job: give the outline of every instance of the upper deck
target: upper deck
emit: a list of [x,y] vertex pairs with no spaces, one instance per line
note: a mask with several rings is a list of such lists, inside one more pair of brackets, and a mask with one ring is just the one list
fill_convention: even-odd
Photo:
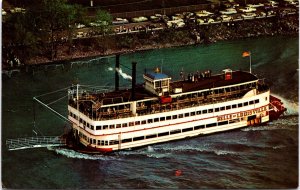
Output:
[[[135,86],[135,100],[132,100],[132,93],[131,89],[127,89],[102,93],[85,92],[83,93],[73,93],[69,98],[69,105],[95,120],[113,119],[117,117],[119,118],[148,114],[156,110],[160,112],[176,107],[176,109],[203,103],[207,103],[220,100],[225,101],[229,99],[242,97],[245,94],[252,89],[256,89],[259,91],[265,91],[269,87],[258,84],[258,78],[249,72],[225,70],[223,74],[212,75],[208,72],[203,74],[190,74],[187,78],[182,76],[182,80],[171,82],[171,78],[163,74],[159,73],[159,77],[154,74],[144,74],[145,83],[141,84]],[[78,94],[78,103],[76,99]],[[133,102],[135,103],[133,107]]]

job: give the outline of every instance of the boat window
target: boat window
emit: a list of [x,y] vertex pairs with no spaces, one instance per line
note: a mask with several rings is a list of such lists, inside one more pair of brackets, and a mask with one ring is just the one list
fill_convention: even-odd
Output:
[[169,135],[169,131],[167,132],[160,133],[159,132],[158,137],[164,136],[168,136]]
[[203,110],[202,113],[205,114],[207,113],[207,110]]
[[216,123],[210,123],[212,124],[207,124],[206,127],[207,128],[216,126]]
[[221,111],[225,110],[225,107],[221,107],[220,109]]
[[195,112],[191,112],[190,115],[193,116],[195,115]]
[[259,103],[259,99],[257,99],[256,98],[255,103]]
[[160,121],[165,121],[165,117],[160,117]]
[[121,124],[116,124],[116,128],[121,128]]
[[253,105],[254,103],[254,101],[250,101],[249,104],[249,105]]
[[148,135],[147,134],[146,139],[155,138],[157,137],[157,134],[150,134],[152,135]]
[[173,119],[177,119],[177,115],[173,115],[172,118]]
[[96,139],[93,139],[93,144],[96,144]]
[[87,127],[90,128],[90,124],[88,123],[87,122]]
[[226,106],[226,110],[232,109],[231,108],[230,104],[229,106]]
[[141,137],[135,137],[134,136],[133,141],[144,140],[144,136],[139,136]]
[[159,118],[154,118],[154,122],[159,122]]
[[153,121],[153,119],[148,119],[148,123],[152,123]]
[[221,121],[223,122],[218,122],[218,126],[225,125],[229,124],[228,123],[228,121]]
[[143,120],[142,122],[141,120],[141,124],[146,124],[146,120]]
[[83,120],[82,119],[81,117],[79,121],[81,124]]
[[203,125],[198,125],[200,126],[196,126],[195,125],[194,130],[202,129],[206,127]]
[[108,129],[108,125],[103,125],[103,129],[106,130],[104,129]]
[[236,123],[240,121],[240,119],[238,117],[237,119],[229,120],[229,124],[234,123]]
[[209,109],[208,112],[208,113],[212,113],[213,111],[213,109]]
[[215,112],[219,112],[219,108],[215,108]]
[[90,127],[93,131],[94,130],[94,126],[92,125],[90,125]]
[[193,131],[193,127],[189,128],[182,129],[182,133],[183,132]]
[[108,141],[104,141],[104,144],[107,146],[109,142]]
[[167,120],[171,120],[171,116],[167,116],[166,119]]
[[123,138],[122,143],[125,143],[132,142],[132,138],[128,138],[130,139],[124,139]]
[[196,115],[201,115],[201,110],[200,110],[196,112],[198,114]]
[[189,117],[189,113],[185,113],[185,117]]
[[119,144],[119,141],[117,140],[110,140],[109,143],[109,145]]
[[178,116],[179,118],[183,118],[183,114],[179,114]]
[[101,130],[101,126],[96,126],[96,130]]
[[100,141],[101,142],[99,139],[97,145],[100,145]]
[[240,103],[239,102],[238,107],[242,107],[242,103]]
[[135,121],[135,125],[140,125],[140,121]]
[[122,126],[123,127],[127,127],[127,123],[123,123]]
[[170,134],[174,134],[181,133],[181,129],[175,129],[177,130],[172,130],[171,129]]
[[104,141],[100,141],[100,145],[104,146],[102,145],[104,145]]
[[110,129],[114,129],[115,127],[115,125],[113,124],[109,126]]
[[233,110],[235,108],[237,108],[237,106],[238,105],[234,104],[232,106]]
[[134,126],[134,122],[129,122],[129,126]]
[[244,106],[248,106],[249,103],[248,102],[244,102]]

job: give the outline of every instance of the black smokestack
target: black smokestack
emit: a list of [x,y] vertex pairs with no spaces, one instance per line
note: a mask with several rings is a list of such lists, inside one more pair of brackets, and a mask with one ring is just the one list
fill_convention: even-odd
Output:
[[132,101],[136,100],[135,95],[136,78],[136,66],[137,62],[132,62],[132,86],[131,99]]
[[118,91],[119,89],[119,75],[118,71],[120,67],[120,54],[117,54],[116,56],[115,71],[115,91]]

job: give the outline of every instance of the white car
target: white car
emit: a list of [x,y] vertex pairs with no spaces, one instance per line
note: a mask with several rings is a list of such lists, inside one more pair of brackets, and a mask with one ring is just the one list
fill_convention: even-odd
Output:
[[261,3],[257,3],[259,4],[247,4],[248,7],[254,7],[252,8],[262,7],[265,5]]
[[197,24],[203,24],[204,22],[204,20],[202,19],[198,19],[196,20]]
[[117,18],[111,22],[114,24],[126,24],[130,22],[126,19],[122,18]]
[[2,16],[8,15],[7,14],[7,13],[3,8],[2,10]]
[[245,7],[243,10],[243,8],[239,10],[246,13],[251,12],[257,11],[256,10],[256,8],[250,7]]
[[148,20],[146,17],[142,16],[138,17],[132,18],[132,22],[138,23],[139,22],[144,22]]
[[225,15],[221,15],[220,18],[221,16],[222,21],[229,21],[233,20],[233,17]]
[[242,14],[242,17],[245,19],[252,19],[256,17],[257,15],[254,13],[244,13],[246,14]]
[[195,12],[196,16],[200,17],[204,17],[212,15],[214,13],[209,12],[205,10],[203,10]]
[[222,14],[227,14],[225,15],[233,14],[237,13],[236,9],[232,8],[228,8],[228,9],[222,11],[218,11]]
[[206,21],[205,19],[206,23],[210,23],[214,22],[214,19],[210,18],[206,19]]

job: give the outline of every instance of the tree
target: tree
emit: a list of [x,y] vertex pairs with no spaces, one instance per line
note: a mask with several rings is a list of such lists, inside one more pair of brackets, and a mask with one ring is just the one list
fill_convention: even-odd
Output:
[[112,29],[112,16],[107,11],[103,10],[98,10],[95,17],[96,22],[94,23],[92,27],[93,27],[93,32],[94,30],[97,34],[104,35],[110,33]]
[[[9,16],[3,24],[3,44],[4,56],[6,59],[10,59],[13,57],[17,56],[21,61],[23,63],[30,57],[36,55],[38,52],[38,39],[33,30],[32,29],[33,27],[29,14],[25,13],[17,13],[9,15]],[[11,55],[7,57],[5,57],[6,55]]]

